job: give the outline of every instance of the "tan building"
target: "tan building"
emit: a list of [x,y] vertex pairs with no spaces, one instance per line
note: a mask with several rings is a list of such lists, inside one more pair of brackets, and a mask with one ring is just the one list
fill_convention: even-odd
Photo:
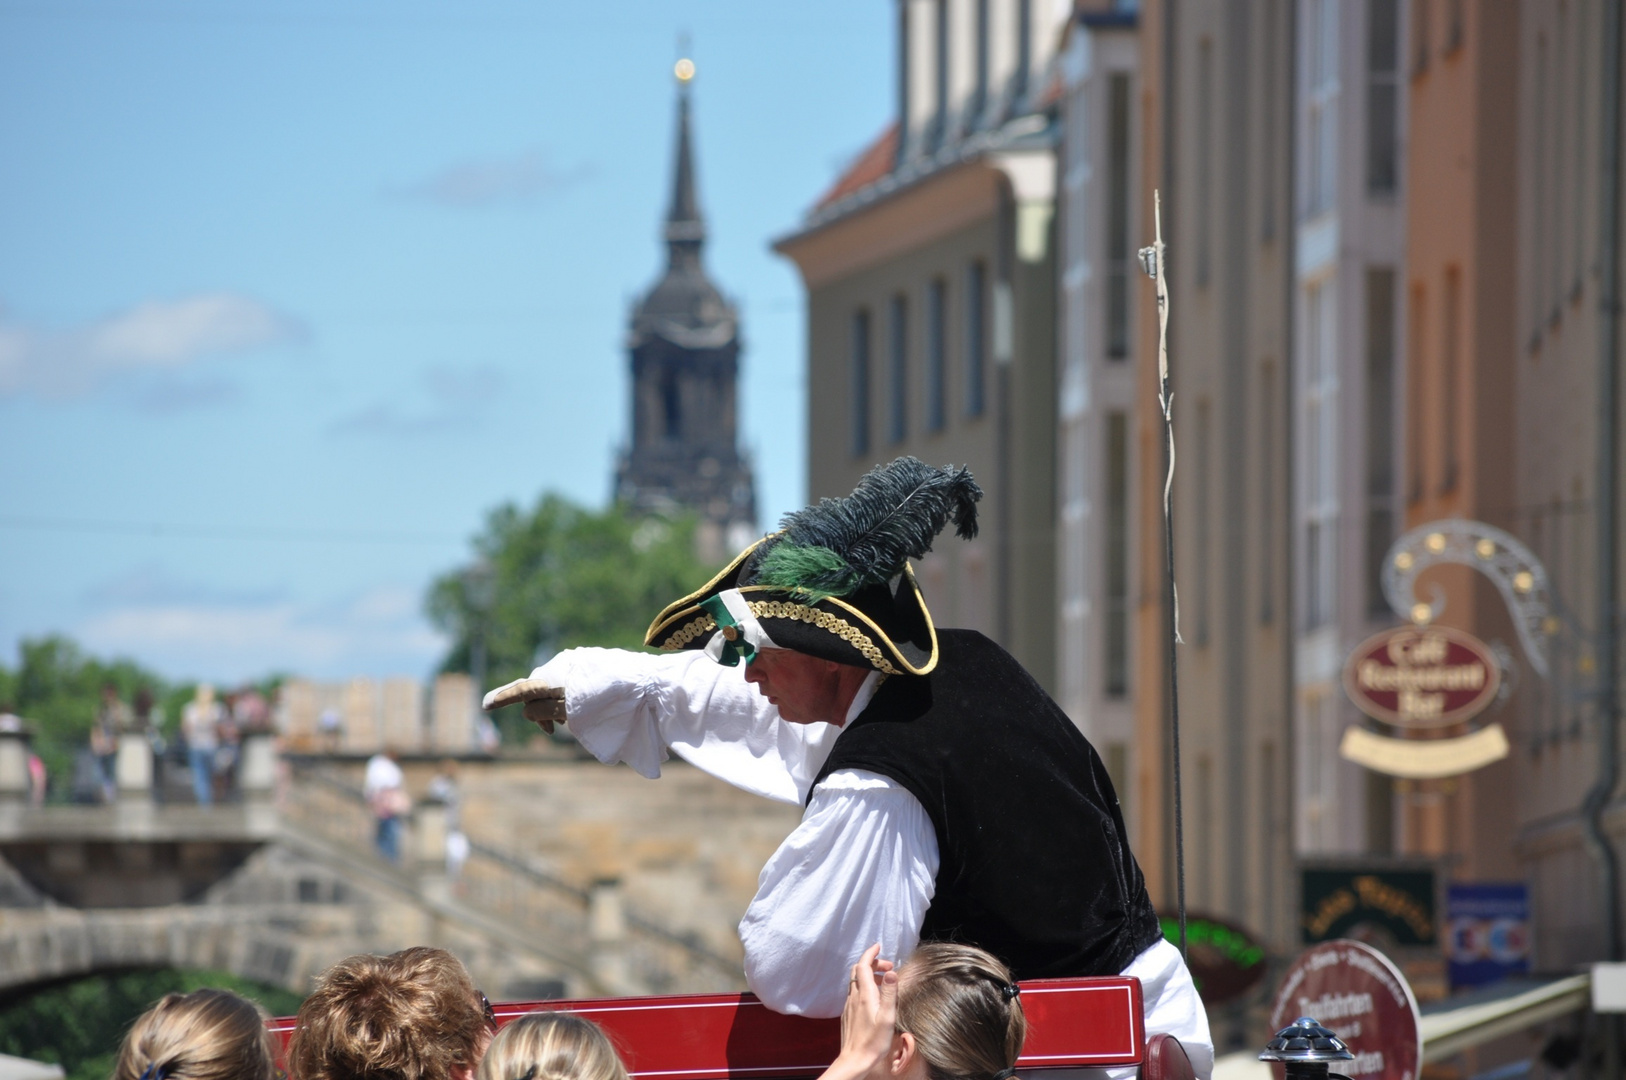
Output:
[[[1173,496],[1181,645],[1178,649],[1188,901],[1190,909],[1224,917],[1260,933],[1278,950],[1295,948],[1292,866],[1292,615],[1290,537],[1290,300],[1294,288],[1291,144],[1294,4],[1148,1],[1141,7],[1140,107],[1141,186],[1161,188],[1171,287],[1170,349],[1178,462]],[[1134,587],[1135,811],[1138,849],[1157,903],[1172,913],[1174,894],[1168,724],[1168,607],[1165,603],[1162,535],[1163,431],[1156,403],[1156,310],[1151,288],[1142,277],[1136,281],[1135,512],[1140,555]],[[1153,235],[1152,205],[1140,203],[1133,242],[1147,244]],[[1216,1032],[1220,1044],[1245,1037],[1228,1026]]]
[[[1396,784],[1396,834],[1403,852],[1441,858],[1455,881],[1524,881],[1531,890],[1535,968],[1553,972],[1604,957],[1608,946],[1600,866],[1588,849],[1581,804],[1599,776],[1598,628],[1598,390],[1605,308],[1601,262],[1621,240],[1604,236],[1600,154],[1621,131],[1607,132],[1601,80],[1609,50],[1620,56],[1599,5],[1529,2],[1520,4],[1468,3],[1412,8],[1409,66],[1413,150],[1408,169],[1411,220],[1406,260],[1407,356],[1404,483],[1408,526],[1461,516],[1505,529],[1527,544],[1547,569],[1560,625],[1545,641],[1550,671],[1542,677],[1520,644],[1504,602],[1488,579],[1467,568],[1447,568],[1422,584],[1442,588],[1446,606],[1439,622],[1506,645],[1516,690],[1480,718],[1507,729],[1511,756],[1464,776]],[[1615,793],[1603,821],[1618,851],[1626,847],[1626,810]]]
[[1404,20],[1401,0],[1309,0],[1297,7],[1294,218],[1293,398],[1295,658],[1295,850],[1302,856],[1389,854],[1394,848],[1390,785],[1386,777],[1341,759],[1337,748],[1345,728],[1364,721],[1341,687],[1344,659],[1363,639],[1396,621],[1380,589],[1378,569],[1398,530],[1400,492],[1395,477],[1403,291],[1400,277],[1406,250]]
[[1056,689],[1055,400],[1054,108],[1050,93],[1056,52],[1068,9],[1022,0],[899,0],[898,118],[775,249],[794,260],[808,290],[809,495],[844,495],[870,466],[907,453],[936,464],[968,464],[985,490],[981,535],[974,542],[944,541],[918,568],[936,620],[982,630],[1001,642],[1050,690]]
[[1121,798],[1133,841],[1138,838],[1133,791],[1134,755],[1132,594],[1142,549],[1136,518],[1134,415],[1136,387],[1133,343],[1138,337],[1133,299],[1142,279],[1134,257],[1141,195],[1137,93],[1140,44],[1136,15],[1106,8],[1081,10],[1069,27],[1061,55],[1060,152],[1057,216],[1058,322],[1057,466],[1058,528],[1057,700],[1101,753]]

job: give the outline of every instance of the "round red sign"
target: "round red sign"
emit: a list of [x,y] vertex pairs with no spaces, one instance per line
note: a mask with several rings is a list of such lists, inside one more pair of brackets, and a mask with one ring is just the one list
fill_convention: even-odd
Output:
[[1332,1070],[1359,1080],[1417,1080],[1422,1052],[1417,1004],[1405,977],[1382,953],[1358,941],[1340,939],[1315,946],[1298,955],[1273,999],[1270,1027],[1275,1032],[1302,1017],[1311,1017],[1334,1032],[1349,1046],[1355,1060],[1332,1063]]
[[1437,727],[1461,722],[1484,710],[1494,699],[1500,686],[1500,668],[1489,647],[1471,635],[1454,629],[1432,626],[1403,626],[1382,631],[1361,643],[1351,654],[1344,668],[1344,686],[1352,701],[1366,714],[1386,723],[1408,727]]

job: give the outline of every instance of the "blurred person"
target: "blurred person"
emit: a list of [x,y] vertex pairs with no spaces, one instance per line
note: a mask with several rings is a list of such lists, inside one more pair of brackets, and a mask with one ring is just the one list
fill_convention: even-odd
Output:
[[237,717],[237,704],[241,693],[227,695],[220,712],[217,728],[217,739],[211,767],[211,782],[216,801],[225,801],[235,785],[235,778],[240,748],[241,730]]
[[401,836],[404,818],[411,808],[411,801],[404,787],[404,775],[399,765],[398,751],[388,747],[368,760],[364,778],[363,793],[376,821],[375,844],[379,853],[391,862],[399,863],[401,859]]
[[458,766],[455,760],[448,758],[442,760],[435,774],[431,779],[426,790],[426,797],[445,806],[446,850],[446,871],[448,878],[456,881],[468,857],[470,848],[468,839],[461,826],[462,797],[458,780]]
[[135,1021],[121,1045],[111,1080],[270,1080],[277,1076],[272,1042],[265,1012],[252,1002],[225,990],[203,989],[188,994],[170,993]]
[[573,1013],[557,1011],[537,1011],[511,1021],[493,1039],[480,1064],[475,1080],[628,1080],[628,1071],[607,1036],[595,1023]]
[[342,733],[342,714],[338,708],[330,705],[320,711],[318,719],[318,734],[323,750],[328,753],[336,753],[340,749]]
[[219,745],[218,731],[222,710],[211,684],[201,682],[195,689],[193,699],[183,708],[181,728],[192,778],[195,800],[199,806],[210,806],[213,800],[213,774],[215,753]]
[[42,758],[31,749],[28,755],[27,765],[30,785],[30,804],[36,808],[43,805],[48,789],[48,770]]
[[137,690],[132,703],[133,718],[135,730],[143,734],[151,750],[153,766],[153,792],[162,792],[164,786],[163,781],[164,757],[167,747],[162,731],[163,721],[162,709],[157,705],[154,693],[148,686],[142,686]]
[[97,760],[101,776],[103,800],[110,803],[116,798],[116,762],[119,732],[133,728],[134,718],[129,706],[120,698],[117,686],[111,682],[105,682],[101,689],[101,700],[90,732],[90,747]]
[[386,956],[353,955],[318,975],[314,990],[299,1008],[287,1055],[288,1073],[299,1080],[472,1080],[497,1026],[488,1000],[474,985],[461,961],[445,950],[418,946]]
[[23,723],[21,717],[14,712],[15,706],[9,702],[0,702],[0,733],[19,733],[23,731]]

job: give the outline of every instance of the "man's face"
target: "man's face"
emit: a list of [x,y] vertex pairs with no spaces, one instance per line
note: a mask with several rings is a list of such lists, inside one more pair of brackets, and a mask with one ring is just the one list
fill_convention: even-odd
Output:
[[776,707],[785,721],[801,724],[823,722],[842,724],[859,685],[867,675],[865,670],[785,649],[762,648],[745,667],[745,678]]

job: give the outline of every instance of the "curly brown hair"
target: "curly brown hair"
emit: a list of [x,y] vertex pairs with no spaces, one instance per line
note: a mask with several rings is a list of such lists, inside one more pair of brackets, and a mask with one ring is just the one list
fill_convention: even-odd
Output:
[[287,1056],[290,1075],[301,1080],[450,1080],[458,1070],[474,1070],[491,1034],[480,995],[463,964],[447,950],[416,946],[387,956],[357,955],[345,959],[318,976],[315,990],[299,1009]]
[[119,1050],[111,1080],[137,1080],[149,1072],[173,1080],[271,1080],[275,1073],[273,1048],[264,1010],[252,1002],[226,990],[204,989],[185,994],[171,992],[134,1022]]

